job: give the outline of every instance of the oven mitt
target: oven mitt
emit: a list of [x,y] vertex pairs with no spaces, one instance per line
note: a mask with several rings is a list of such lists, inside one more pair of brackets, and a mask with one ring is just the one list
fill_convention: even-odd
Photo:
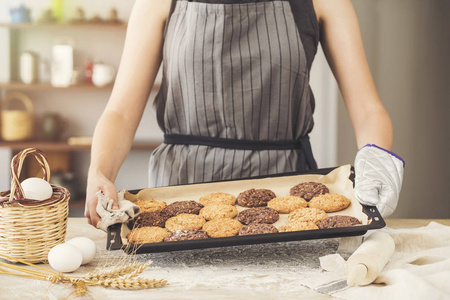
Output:
[[123,223],[130,219],[132,219],[140,213],[140,207],[127,200],[124,199],[124,191],[118,192],[117,197],[119,209],[113,210],[112,207],[114,200],[106,197],[102,192],[103,191],[98,191],[96,194],[98,198],[98,202],[97,204],[96,211],[102,220],[97,223],[97,228],[98,228],[106,232],[108,227],[109,226],[118,223]]
[[387,217],[393,213],[397,205],[402,183],[405,162],[402,158],[394,153],[373,144],[367,144],[358,151],[355,160],[355,186],[354,190],[357,200],[362,204],[372,206],[376,206],[383,217]]

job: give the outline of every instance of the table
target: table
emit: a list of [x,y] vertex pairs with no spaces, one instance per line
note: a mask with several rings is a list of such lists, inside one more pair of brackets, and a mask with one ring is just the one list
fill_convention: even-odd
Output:
[[[136,261],[143,262],[150,259],[154,262],[143,274],[146,278],[165,279],[171,284],[160,289],[142,290],[135,291],[108,289],[100,287],[89,287],[89,295],[84,299],[141,299],[145,297],[156,299],[299,299],[328,299],[333,298],[301,285],[299,278],[303,276],[316,276],[320,271],[319,257],[336,252],[339,245],[339,239],[328,239],[227,247],[129,256],[120,251],[109,251],[105,249],[107,234],[88,225],[84,218],[69,218],[67,239],[80,236],[87,236],[96,242],[98,249],[97,256],[94,262],[77,270],[73,275],[82,275],[94,269],[113,265],[119,261]],[[68,296],[73,290],[69,285],[53,285],[47,282],[5,275],[0,275],[0,299],[57,299]],[[432,220],[450,226],[450,220],[400,219],[387,219],[386,224],[392,228],[411,228],[425,226]]]

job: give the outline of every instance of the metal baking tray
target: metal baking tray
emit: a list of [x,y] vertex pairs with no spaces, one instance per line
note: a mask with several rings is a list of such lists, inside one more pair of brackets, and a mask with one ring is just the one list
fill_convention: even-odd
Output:
[[[382,228],[386,225],[384,220],[376,207],[361,205],[362,212],[367,218],[367,224],[340,228],[320,229],[300,231],[240,236],[183,241],[153,243],[126,245],[123,241],[122,226],[128,226],[125,224],[116,224],[108,227],[106,248],[109,250],[117,250],[122,249],[125,253],[132,254],[137,254],[163,252],[220,247],[255,244],[293,241],[342,237],[363,235],[369,230]],[[337,168],[325,168],[309,171],[284,174],[278,174],[270,176],[260,177],[254,177],[246,179],[239,179],[235,181],[250,180],[254,180],[264,178],[273,178],[285,176],[312,175],[326,175]],[[354,175],[353,167],[351,168],[348,178],[352,183],[353,189]],[[141,190],[132,190],[131,193],[136,193]],[[201,185],[206,183],[200,183],[192,185]],[[233,183],[234,180],[226,181]]]

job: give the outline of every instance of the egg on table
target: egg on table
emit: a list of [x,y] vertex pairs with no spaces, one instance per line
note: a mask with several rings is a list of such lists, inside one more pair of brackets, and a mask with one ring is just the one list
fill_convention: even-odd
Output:
[[84,265],[90,263],[94,258],[95,257],[97,248],[95,243],[90,239],[86,237],[76,237],[65,242],[74,246],[81,252],[82,256],[82,263],[80,264]]
[[62,272],[72,272],[76,270],[81,266],[82,260],[82,255],[80,251],[74,246],[70,244],[65,243],[54,246],[49,252],[48,255],[48,260],[51,267],[57,271]]
[[51,198],[53,193],[53,189],[49,182],[41,178],[33,177],[23,180],[21,184],[24,194],[25,199],[39,200],[45,200]]

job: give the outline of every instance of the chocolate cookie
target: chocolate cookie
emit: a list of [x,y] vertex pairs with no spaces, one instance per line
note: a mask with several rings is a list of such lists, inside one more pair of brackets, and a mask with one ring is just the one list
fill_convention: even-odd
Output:
[[165,224],[166,229],[167,229],[172,232],[177,231],[175,230],[192,229],[201,229],[204,224],[205,224],[206,220],[202,217],[198,215],[190,214],[185,214],[183,213],[168,219]]
[[204,217],[206,220],[210,220],[218,218],[234,218],[238,213],[237,207],[233,205],[223,204],[214,204],[206,206],[200,210],[200,216]]
[[303,221],[311,221],[315,223],[316,224],[322,220],[328,217],[327,213],[325,211],[315,208],[310,207],[308,208],[303,208],[297,209],[288,214],[288,220],[291,221],[298,220]]
[[355,225],[361,224],[361,223],[357,218],[350,216],[339,215],[336,215],[329,217],[321,221],[317,224],[320,229],[328,228],[332,228],[349,227]]
[[128,235],[127,237],[128,241],[132,244],[138,244],[151,243],[162,242],[169,232],[165,229],[160,227],[142,227],[140,228],[136,228],[131,231]]
[[236,197],[228,193],[220,192],[216,192],[214,193],[210,193],[202,197],[200,197],[199,201],[202,205],[206,206],[216,204],[222,204],[235,205],[236,199]]
[[307,203],[303,198],[295,196],[289,196],[285,197],[278,197],[274,198],[268,202],[267,206],[275,210],[279,213],[287,214],[295,210],[296,209],[307,207]]
[[318,229],[318,226],[313,222],[309,221],[293,220],[295,221],[290,221],[286,224],[282,226],[279,228],[279,232],[285,232],[298,231],[309,230]]
[[161,211],[161,213],[167,216],[168,218],[173,217],[179,214],[185,213],[186,214],[194,214],[198,215],[200,211],[203,207],[203,205],[195,201],[191,200],[186,200],[188,201],[177,201],[170,204]]
[[270,224],[260,223],[251,223],[251,224],[244,226],[240,229],[239,234],[240,236],[245,235],[265,234],[268,233],[277,233],[278,229],[274,226]]
[[214,219],[205,223],[202,229],[207,233],[209,237],[213,238],[222,237],[228,237],[237,235],[242,226],[240,222],[235,219],[221,218],[223,219]]
[[156,226],[159,227],[164,228],[167,217],[159,212],[142,212],[142,213],[138,215],[135,219],[131,220],[128,224],[128,226],[131,230],[133,228],[148,227]]
[[350,200],[344,196],[339,194],[324,194],[314,197],[309,203],[309,207],[312,207],[317,208],[323,210],[328,213],[330,212],[334,212],[342,210],[346,208],[350,205]]
[[252,188],[243,192],[241,192],[238,196],[236,200],[237,202],[240,206],[249,207],[257,207],[266,206],[268,202],[272,199],[276,197],[276,196],[273,191],[266,189],[256,189]]
[[267,207],[260,207],[258,208],[252,208],[244,210],[239,213],[237,218],[239,222],[240,222],[247,225],[251,223],[261,223],[272,224],[276,222],[279,218],[279,216],[278,212],[271,208]]
[[194,229],[186,229],[182,230],[177,230],[173,232],[170,233],[165,237],[164,242],[178,241],[189,240],[193,240],[204,239],[209,238],[207,234],[203,231]]
[[324,184],[317,182],[306,182],[298,184],[290,189],[290,195],[293,196],[297,196],[309,201],[314,197],[318,195],[323,194],[329,193],[329,189]]

